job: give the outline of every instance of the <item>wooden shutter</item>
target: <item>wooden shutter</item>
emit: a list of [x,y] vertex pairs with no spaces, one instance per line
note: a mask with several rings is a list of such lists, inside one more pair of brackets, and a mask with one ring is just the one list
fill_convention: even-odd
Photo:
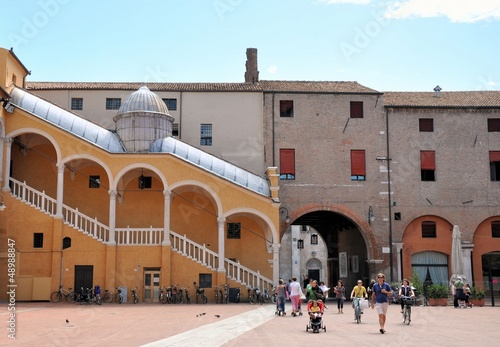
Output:
[[351,150],[351,175],[362,176],[366,176],[365,155],[365,151],[363,150]]
[[422,118],[420,119],[419,120],[419,131],[422,132],[433,132],[433,119],[431,118]]
[[350,118],[363,118],[363,102],[351,101],[350,104]]
[[490,158],[490,162],[500,162],[500,151],[491,151],[489,152]]
[[280,174],[290,174],[295,175],[295,150],[293,149],[280,149]]
[[421,170],[435,170],[435,152],[433,151],[422,151],[420,152]]
[[500,118],[494,118],[492,119],[488,119],[488,132],[500,132]]

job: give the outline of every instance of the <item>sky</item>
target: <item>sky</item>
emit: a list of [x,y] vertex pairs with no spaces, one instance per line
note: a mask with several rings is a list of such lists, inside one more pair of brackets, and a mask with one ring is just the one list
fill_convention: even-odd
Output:
[[432,91],[437,84],[445,91],[470,90],[500,90],[500,0],[411,0],[389,1],[367,0],[75,0],[2,0],[9,3],[0,23],[0,48],[13,49],[16,55],[31,72],[26,81],[94,82],[244,82],[246,48],[258,49],[259,79],[264,80],[327,81],[354,81],[378,91]]

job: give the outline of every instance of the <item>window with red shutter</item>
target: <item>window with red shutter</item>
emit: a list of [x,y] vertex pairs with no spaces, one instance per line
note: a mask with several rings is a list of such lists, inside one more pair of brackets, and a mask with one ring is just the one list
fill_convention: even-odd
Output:
[[350,104],[350,118],[363,118],[363,102],[355,101],[351,101]]
[[422,132],[433,132],[433,119],[431,118],[422,118],[420,119],[419,120],[419,131]]
[[490,173],[491,181],[500,181],[500,151],[491,151],[489,152],[490,164]]
[[424,181],[435,181],[435,168],[436,170],[435,161],[435,151],[421,151],[420,153],[421,169],[421,180]]
[[280,149],[280,180],[295,180],[295,149]]
[[351,150],[351,180],[362,181],[366,180],[366,173],[365,154],[365,150]]

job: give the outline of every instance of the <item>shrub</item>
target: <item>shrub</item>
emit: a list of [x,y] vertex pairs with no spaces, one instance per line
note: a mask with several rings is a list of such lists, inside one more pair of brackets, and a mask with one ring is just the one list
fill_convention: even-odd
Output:
[[483,289],[475,287],[472,287],[471,290],[470,298],[475,299],[484,299],[485,295],[485,291]]
[[427,292],[428,298],[433,298],[437,299],[442,298],[448,298],[449,293],[449,289],[446,285],[438,284],[432,284],[427,287]]

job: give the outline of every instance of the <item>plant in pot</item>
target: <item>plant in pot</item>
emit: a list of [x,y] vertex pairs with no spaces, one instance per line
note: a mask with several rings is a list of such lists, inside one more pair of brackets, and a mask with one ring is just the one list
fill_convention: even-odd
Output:
[[438,284],[432,284],[427,287],[427,294],[429,301],[429,305],[432,306],[447,306],[448,302],[448,297],[450,292],[448,287],[446,285]]
[[483,289],[476,287],[472,287],[471,289],[471,293],[469,298],[469,302],[474,305],[477,306],[484,306],[485,291]]

